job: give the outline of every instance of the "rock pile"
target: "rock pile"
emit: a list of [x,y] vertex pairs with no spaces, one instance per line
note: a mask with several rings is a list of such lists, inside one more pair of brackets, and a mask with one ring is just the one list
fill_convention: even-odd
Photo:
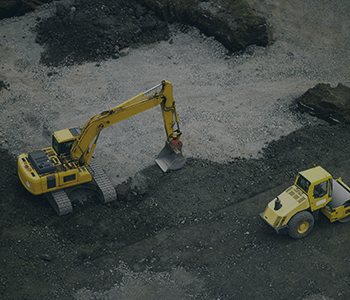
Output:
[[333,123],[350,123],[350,88],[340,83],[336,87],[332,88],[330,84],[318,83],[315,87],[308,90],[297,100],[298,108],[303,112],[307,112],[320,118],[324,119]]

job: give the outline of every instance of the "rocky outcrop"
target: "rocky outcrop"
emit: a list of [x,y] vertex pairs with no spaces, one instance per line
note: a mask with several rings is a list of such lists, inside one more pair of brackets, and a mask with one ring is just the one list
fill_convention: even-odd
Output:
[[205,34],[209,36],[213,36],[229,50],[235,52],[246,49],[250,45],[266,46],[268,42],[268,38],[266,28],[266,20],[255,15],[249,5],[243,1],[238,0],[203,1],[195,0],[139,0],[139,2],[156,12],[162,19],[171,22],[179,22],[197,27]]
[[315,87],[310,89],[303,94],[297,101],[299,109],[303,112],[307,112],[320,118],[324,119],[333,123],[350,123],[350,88],[340,83],[333,89],[329,84],[318,83]]

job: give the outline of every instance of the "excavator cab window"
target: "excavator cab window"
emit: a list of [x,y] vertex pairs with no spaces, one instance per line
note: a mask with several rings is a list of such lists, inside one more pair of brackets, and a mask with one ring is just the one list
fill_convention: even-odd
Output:
[[68,141],[61,143],[58,142],[54,136],[52,136],[52,146],[57,154],[58,156],[63,155],[67,155],[69,154],[71,149],[74,142],[74,140]]
[[296,185],[300,188],[307,194],[310,186],[310,182],[301,175],[299,175],[297,180]]

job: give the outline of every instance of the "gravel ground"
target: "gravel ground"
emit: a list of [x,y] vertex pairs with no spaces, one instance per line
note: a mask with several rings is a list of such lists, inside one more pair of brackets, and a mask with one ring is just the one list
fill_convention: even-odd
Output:
[[5,170],[9,174],[2,181],[2,207],[1,250],[3,255],[0,293],[10,299],[210,299],[345,299],[349,291],[347,225],[331,224],[321,218],[311,238],[296,242],[287,237],[276,236],[260,223],[257,216],[271,198],[292,182],[296,171],[317,161],[349,183],[348,127],[331,125],[295,111],[295,100],[308,89],[319,83],[350,85],[349,24],[350,3],[346,1],[303,1],[248,0],[256,12],[266,17],[273,43],[266,48],[250,47],[244,54],[231,54],[212,38],[204,36],[196,28],[189,28],[184,32],[178,24],[172,24],[170,40],[123,51],[127,54],[117,59],[65,67],[45,67],[39,63],[42,47],[35,43],[35,23],[54,12],[54,4],[45,5],[23,17],[1,20],[0,25],[0,79],[10,84],[10,88],[1,90],[0,144],[13,155],[49,146],[52,131],[73,126],[81,126],[91,116],[116,105],[167,79],[173,84],[187,163],[182,170],[165,174],[155,167],[153,159],[164,145],[165,137],[160,110],[155,108],[108,128],[102,134],[94,155],[115,186],[131,177],[132,185],[148,190],[146,195],[135,193],[133,200],[104,206],[94,201],[74,204],[74,214],[62,218],[56,217],[44,199],[37,200],[22,189],[14,172],[15,164],[5,152],[1,152],[9,163]]
[[[276,42],[266,49],[253,47],[243,55],[228,55],[226,50],[214,40],[201,35],[196,29],[189,29],[187,33],[179,32],[174,25],[171,40],[131,50],[128,55],[119,59],[70,67],[48,68],[38,64],[42,48],[33,42],[36,36],[32,29],[38,16],[44,18],[52,9],[46,5],[27,16],[1,21],[1,63],[2,73],[12,90],[2,92],[1,108],[7,115],[1,119],[2,135],[6,145],[15,154],[44,147],[50,143],[48,136],[53,131],[72,126],[81,126],[90,116],[112,107],[167,79],[173,84],[182,129],[185,155],[220,162],[226,162],[237,156],[255,157],[264,144],[296,130],[302,126],[297,117],[290,114],[289,107],[298,96],[319,82],[335,85],[339,82],[349,84],[349,70],[345,67],[349,58],[345,50],[347,39],[340,8],[333,3],[293,7],[273,4],[273,0],[269,5],[271,21]],[[156,108],[109,128],[101,137],[95,155],[114,183],[121,182],[153,163],[153,159],[161,149],[165,140],[160,112]],[[316,11],[321,19],[330,11],[329,7],[339,10],[339,18],[329,18],[330,23],[311,31],[318,33],[311,44],[307,33],[296,35],[294,23],[308,31],[315,22],[297,14],[302,10]],[[291,25],[283,27],[290,17]],[[26,105],[15,106],[16,100]],[[343,30],[331,30],[340,26]],[[332,32],[332,38],[325,39]],[[109,161],[116,162],[117,167]],[[313,16],[317,13],[307,13]]]

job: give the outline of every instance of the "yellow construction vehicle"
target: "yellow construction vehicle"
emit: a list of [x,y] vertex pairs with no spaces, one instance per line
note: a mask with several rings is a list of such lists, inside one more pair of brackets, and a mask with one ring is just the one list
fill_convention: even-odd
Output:
[[276,231],[277,234],[288,234],[293,238],[297,239],[305,237],[312,231],[314,224],[314,220],[318,219],[320,211],[329,218],[330,222],[338,221],[342,222],[346,222],[350,220],[350,188],[343,182],[341,178],[334,180],[331,174],[318,165],[312,168],[301,172],[297,175],[294,185],[288,188],[268,204],[264,212],[260,214],[261,218]]
[[25,188],[34,195],[44,194],[58,214],[62,215],[72,212],[72,206],[68,194],[76,188],[88,188],[97,191],[100,199],[104,204],[116,199],[116,191],[103,172],[92,158],[93,153],[99,136],[102,130],[116,123],[156,106],[160,105],[163,117],[167,139],[164,147],[155,160],[163,171],[181,168],[185,163],[185,159],[182,154],[182,144],[180,140],[181,133],[171,83],[164,80],[160,84],[113,108],[102,112],[90,118],[81,129],[77,128],[70,128],[54,132],[52,136],[52,146],[47,148],[19,155],[18,160],[18,175]]

